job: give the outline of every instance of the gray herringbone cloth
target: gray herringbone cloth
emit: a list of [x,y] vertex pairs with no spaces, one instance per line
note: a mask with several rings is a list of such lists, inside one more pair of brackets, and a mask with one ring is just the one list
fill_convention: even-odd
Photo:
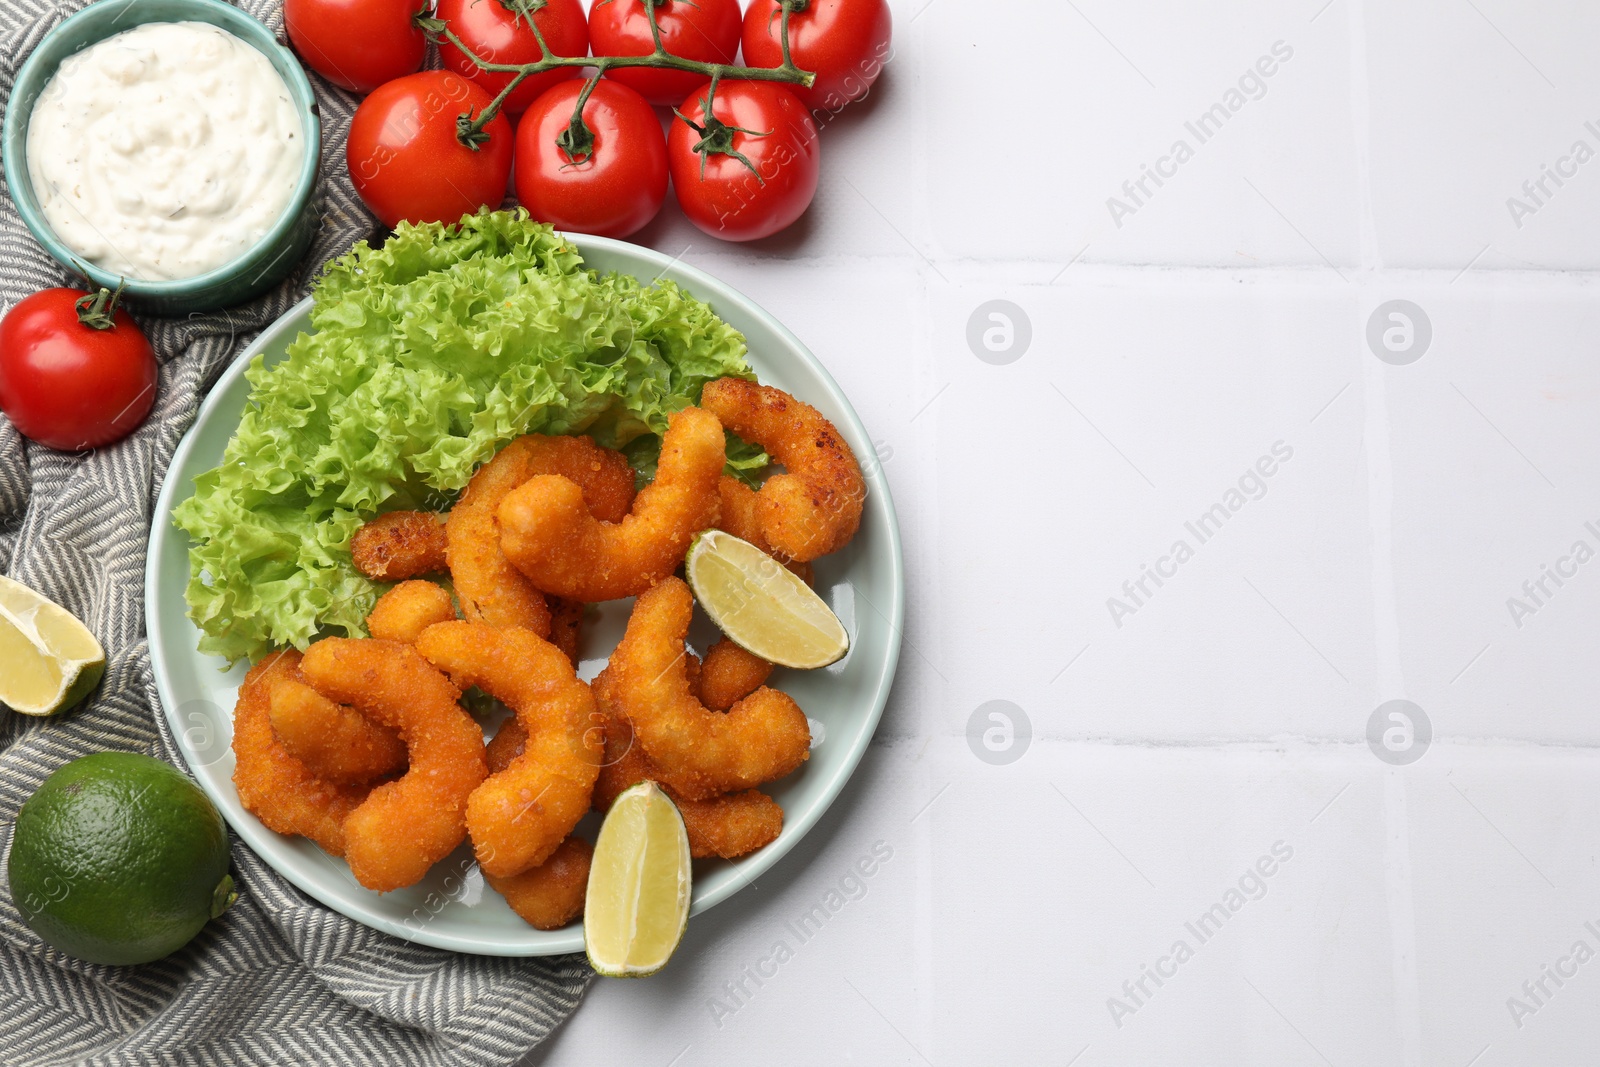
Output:
[[[237,842],[232,853],[241,901],[182,951],[153,965],[119,969],[80,963],[44,946],[23,926],[0,877],[0,1064],[11,1065],[122,1064],[325,1064],[487,1065],[515,1063],[576,1008],[589,979],[581,956],[517,960],[456,955],[412,944],[361,926],[309,900]],[[156,408],[140,431],[116,445],[85,455],[62,454],[25,443],[0,415],[0,571],[45,593],[87,622],[108,650],[107,678],[89,703],[62,717],[38,722],[0,710],[0,820],[7,852],[17,809],[47,775],[70,759],[106,748],[148,752],[182,767],[155,694],[145,639],[142,578],[154,499],[178,440],[192,422],[198,402],[253,335],[304,295],[316,265],[377,231],[347,182],[343,145],[355,101],[314,76],[324,125],[326,214],[316,245],[297,275],[270,296],[216,315],[174,320],[142,319],[163,366]],[[0,308],[41,288],[68,283],[68,276],[33,243],[7,195],[0,203]],[[79,5],[37,0],[0,0],[0,108],[6,105],[17,66],[49,29]],[[279,0],[251,0],[243,6],[281,33]]]

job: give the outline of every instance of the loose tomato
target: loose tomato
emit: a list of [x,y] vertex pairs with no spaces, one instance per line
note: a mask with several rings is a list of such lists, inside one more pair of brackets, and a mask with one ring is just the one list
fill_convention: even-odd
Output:
[[[890,56],[892,18],[887,0],[810,0],[790,15],[790,57],[799,68],[815,73],[816,79],[811,89],[794,88],[808,107],[833,111],[865,96]],[[754,0],[744,17],[742,43],[745,63],[756,68],[781,66],[781,6],[778,0]]]
[[0,322],[0,408],[22,435],[50,448],[74,452],[118,441],[143,423],[155,400],[159,370],[151,347],[141,329],[106,289],[91,297],[74,289],[54,288],[35,293],[19,302]]
[[334,84],[364,94],[389,81],[420,69],[424,58],[427,38],[412,20],[423,7],[421,0],[284,0],[284,23],[289,39],[306,64]]
[[[681,58],[732,65],[739,49],[741,16],[737,0],[657,0],[655,11],[663,45],[668,52]],[[589,33],[595,56],[625,56],[648,55],[655,50],[649,19],[641,0],[596,0],[589,14]],[[611,70],[606,76],[639,92],[652,104],[673,105],[710,81],[708,76],[691,72],[634,67]]]
[[668,161],[673,184],[685,215],[703,231],[726,240],[747,241],[767,236],[789,226],[806,210],[815,194],[819,179],[820,149],[815,123],[800,100],[786,87],[772,82],[734,81],[719,85],[709,120],[704,113],[704,93],[686,99],[668,137]]
[[476,149],[465,144],[458,137],[458,115],[481,113],[492,101],[485,91],[452,72],[431,69],[385,83],[363,101],[353,116],[347,146],[347,168],[358,195],[382,222],[391,228],[403,220],[414,222],[452,222],[482,206],[498,207],[504,199],[512,162],[513,130],[506,117],[497,113],[483,128]]
[[626,237],[653,220],[664,202],[668,178],[666,142],[657,115],[641,95],[626,86],[603,80],[596,83],[583,107],[583,127],[571,129],[575,108],[586,83],[572,81],[546,92],[526,111],[518,125],[515,149],[515,187],[518,199],[533,216],[560,229],[611,237]]
[[[579,0],[551,0],[539,7],[538,0],[438,0],[437,15],[477,57],[493,63],[521,64],[538,61],[545,56],[529,24],[530,17],[555,55],[567,57],[587,56],[589,45],[587,21]],[[456,46],[441,38],[439,51],[446,66],[473,81],[492,97],[497,96],[515,76],[510,73],[484,71]],[[579,68],[559,68],[525,78],[504,104],[510,115],[518,115],[542,94],[560,82],[576,76]]]

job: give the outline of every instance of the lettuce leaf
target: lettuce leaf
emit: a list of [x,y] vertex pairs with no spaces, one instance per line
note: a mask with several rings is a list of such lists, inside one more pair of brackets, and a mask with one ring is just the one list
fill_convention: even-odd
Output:
[[[724,430],[726,460],[725,473],[742,481],[753,489],[759,489],[772,459],[760,447],[746,442],[730,431]],[[649,434],[636,439],[622,450],[636,473],[636,487],[640,489],[655,479],[663,440],[659,435]]]
[[[751,377],[744,338],[705,305],[666,280],[645,286],[633,277],[587,271],[575,247],[520,211],[480,212],[450,225],[403,225],[378,249],[364,242],[326,267],[314,290],[313,333],[300,335],[271,368],[258,356],[248,369],[251,396],[220,466],[195,478],[195,494],[175,509],[174,522],[191,537],[188,612],[202,632],[200,650],[233,659],[259,657],[276,646],[305,646],[323,633],[364,634],[364,618],[382,588],[354,570],[348,540],[361,524],[379,512],[401,508],[446,509],[477,467],[508,441],[524,433],[589,433],[602,445],[648,454],[673,412],[696,402],[704,383],[726,375]],[[746,448],[733,456],[740,471],[766,465]]]

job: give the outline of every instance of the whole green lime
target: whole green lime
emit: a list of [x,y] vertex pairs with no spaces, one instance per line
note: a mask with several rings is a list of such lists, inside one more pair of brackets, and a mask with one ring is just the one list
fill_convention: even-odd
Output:
[[69,955],[91,962],[120,965],[150,962],[172,953],[190,941],[208,920],[219,915],[237,899],[229,869],[228,835],[223,820],[208,798],[188,779],[165,762],[133,753],[105,752],[80,758],[55,771],[19,809],[8,862],[11,895],[25,923],[45,941]]

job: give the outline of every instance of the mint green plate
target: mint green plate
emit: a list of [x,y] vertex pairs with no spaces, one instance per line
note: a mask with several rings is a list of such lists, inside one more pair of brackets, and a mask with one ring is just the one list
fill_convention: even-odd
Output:
[[[241,807],[232,782],[231,713],[245,666],[223,672],[224,661],[196,652],[199,633],[185,614],[188,538],[170,522],[173,508],[192,493],[192,478],[219,463],[248,397],[243,371],[258,352],[275,361],[294,337],[310,328],[308,299],[262,333],[219,380],[176,452],[158,500],[146,571],[146,617],[156,684],[168,722],[189,768],[238,834],[276,871],[325,905],[374,928],[424,944],[469,953],[525,957],[579,951],[584,947],[581,924],[548,933],[531,929],[482,883],[467,845],[441,863],[417,886],[380,896],[357,885],[344,864],[305,840],[278,836]],[[819,672],[777,671],[772,683],[793,695],[813,721],[813,733],[822,738],[801,770],[770,788],[787,813],[781,838],[739,861],[696,861],[692,915],[726,899],[769,869],[815,825],[858,764],[882,715],[898,661],[904,610],[902,557],[894,508],[870,439],[843,393],[815,357],[777,321],[734,289],[652,250],[606,239],[573,236],[591,268],[677,280],[748,337],[751,363],[762,380],[817,406],[838,428],[865,465],[869,489],[861,531],[849,547],[817,564],[817,587],[844,621],[853,641],[847,658]],[[582,675],[592,678],[623,631],[630,602],[602,604],[600,619],[586,627]]]

